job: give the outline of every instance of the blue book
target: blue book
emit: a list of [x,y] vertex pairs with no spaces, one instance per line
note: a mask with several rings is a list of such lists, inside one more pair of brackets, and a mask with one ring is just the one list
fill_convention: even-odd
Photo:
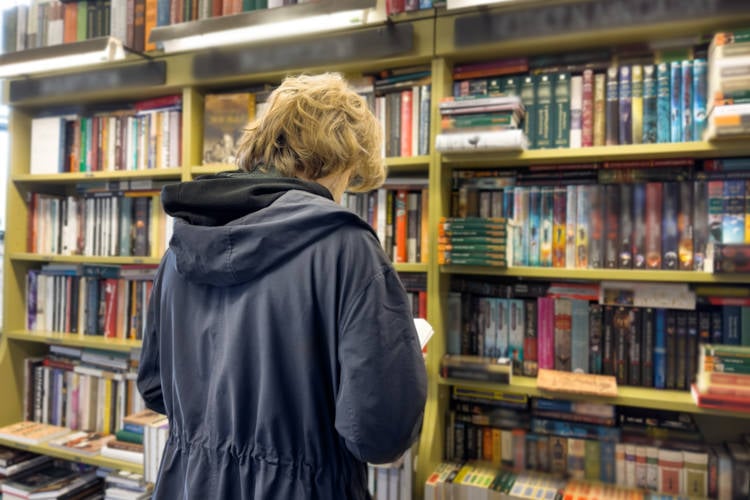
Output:
[[656,308],[654,316],[654,344],[653,353],[654,387],[658,389],[664,389],[666,386],[666,310],[662,308]]
[[157,7],[157,26],[166,26],[170,24],[171,4],[171,0],[158,0]]
[[693,101],[693,140],[697,141],[702,140],[704,130],[706,126],[707,112],[707,61],[704,59],[695,59],[693,62],[693,89],[692,93]]
[[541,188],[538,186],[531,186],[528,190],[529,194],[528,217],[528,266],[540,266],[540,233],[541,229],[540,225],[541,211]]
[[741,306],[722,306],[723,342],[726,345],[741,345]]
[[657,138],[658,117],[657,104],[657,90],[656,67],[653,65],[643,65],[643,120],[642,143],[657,143]]
[[675,270],[679,268],[678,249],[679,237],[678,226],[679,198],[679,184],[676,182],[664,182],[662,189],[662,208],[661,247],[662,253],[661,268],[668,270]]
[[503,189],[503,206],[502,204],[503,215],[502,216],[509,220],[513,219],[514,215],[514,189],[511,187]]
[[646,269],[646,252],[645,248],[646,242],[646,215],[645,211],[646,197],[646,193],[645,184],[639,183],[632,185],[632,252],[633,268],[638,269]]
[[710,311],[710,327],[711,343],[718,344],[724,344],[723,319],[723,312],[721,308],[715,308]]
[[433,3],[432,0],[419,0],[419,9],[428,9],[433,7]]
[[611,440],[604,440],[600,442],[600,480],[605,483],[612,484],[616,482],[615,451],[615,442]]
[[681,91],[682,131],[682,141],[691,141],[696,140],[693,135],[693,66],[691,60],[683,60],[681,66]]
[[507,311],[508,317],[508,347],[507,356],[511,358],[514,374],[522,374],[524,355],[525,313],[525,307],[522,299],[506,299],[508,309]]
[[657,65],[657,143],[666,143],[671,142],[671,128],[670,105],[671,99],[670,74],[669,63],[664,62]]
[[728,179],[724,180],[723,189],[722,239],[722,243],[728,243],[735,244],[744,243],[745,237],[744,231],[745,229],[745,180]]
[[509,299],[496,298],[497,323],[498,332],[497,333],[495,351],[497,357],[508,357],[509,335]]
[[619,67],[619,88],[618,92],[619,100],[619,122],[618,126],[619,136],[619,144],[632,144],[632,99],[631,76],[631,68],[628,64]]
[[670,115],[670,119],[671,130],[670,134],[671,142],[683,142],[682,117],[683,113],[682,84],[682,67],[681,62],[677,61],[670,62]]
[[589,304],[587,300],[573,299],[572,304],[571,349],[571,372],[589,373]]

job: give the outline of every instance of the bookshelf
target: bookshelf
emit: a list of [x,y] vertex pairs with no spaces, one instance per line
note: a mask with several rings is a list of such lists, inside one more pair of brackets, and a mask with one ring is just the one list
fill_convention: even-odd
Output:
[[[557,32],[534,31],[501,41],[485,33],[485,40],[456,40],[456,28],[465,18],[486,16],[489,25],[506,11],[500,7],[485,7],[454,12],[440,9],[395,15],[379,35],[394,30],[399,37],[408,36],[410,45],[400,52],[357,58],[347,55],[342,59],[278,58],[250,72],[239,67],[233,74],[195,71],[215,54],[211,51],[172,55],[159,54],[156,62],[163,63],[164,82],[156,85],[133,84],[123,89],[104,86],[75,86],[90,70],[76,70],[5,82],[4,95],[12,110],[9,125],[11,139],[10,180],[6,197],[8,220],[6,225],[3,288],[3,328],[0,339],[0,426],[21,419],[25,358],[43,355],[51,344],[126,352],[139,347],[140,341],[107,339],[74,334],[27,331],[24,324],[26,272],[48,263],[89,264],[159,264],[157,257],[86,257],[28,253],[26,246],[28,209],[25,198],[30,191],[63,192],[76,184],[106,181],[186,180],[235,168],[231,165],[201,165],[205,95],[211,92],[279,81],[288,73],[338,71],[352,77],[392,68],[429,64],[432,76],[431,143],[440,130],[439,98],[452,94],[452,65],[500,57],[564,52],[601,46],[630,44],[645,41],[708,34],[715,30],[750,25],[750,13],[702,15],[688,19],[681,13],[673,20],[605,26],[595,18],[591,28]],[[519,153],[440,154],[431,147],[428,155],[386,158],[390,174],[429,176],[429,263],[396,264],[397,271],[427,274],[428,319],[435,329],[426,360],[429,380],[428,395],[415,478],[415,498],[421,498],[424,481],[443,459],[446,410],[451,386],[459,385],[541,396],[532,377],[514,377],[512,385],[490,384],[440,378],[439,365],[446,348],[447,313],[445,303],[453,275],[507,277],[521,282],[529,280],[588,281],[620,280],[659,283],[689,283],[704,286],[747,285],[750,274],[715,275],[702,272],[513,267],[506,269],[472,266],[439,266],[437,262],[438,218],[450,212],[451,171],[455,168],[518,167],[542,164],[570,164],[625,160],[687,158],[713,158],[750,155],[747,141],[728,141],[717,144],[697,141],[680,143],[603,146],[572,149],[529,150]],[[179,168],[129,172],[100,172],[35,175],[29,174],[31,119],[46,108],[73,103],[90,105],[148,98],[175,93],[182,95],[182,162]],[[742,414],[696,408],[688,392],[622,387],[613,404],[689,412],[708,419],[730,419],[733,427],[750,428],[750,419]],[[281,52],[305,45],[311,50],[338,41],[345,44],[350,34],[360,34],[371,28],[250,46],[245,52],[251,62],[273,48]],[[78,456],[42,445],[31,447],[0,440],[2,444],[87,463],[137,471],[131,464],[95,457]],[[99,71],[127,70],[145,64],[140,58],[130,57]],[[67,92],[40,92],[40,84],[54,76]],[[240,54],[229,49],[222,54],[224,69],[234,67],[225,61],[239,61]],[[549,8],[560,8],[576,2],[554,1]],[[609,0],[613,5],[626,6],[629,0]],[[523,12],[526,7],[517,7],[511,12]],[[530,2],[535,9],[543,2]]]

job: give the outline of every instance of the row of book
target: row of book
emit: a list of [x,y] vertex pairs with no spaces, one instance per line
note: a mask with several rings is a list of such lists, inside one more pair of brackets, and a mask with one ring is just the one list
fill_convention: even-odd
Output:
[[159,190],[132,190],[111,192],[91,192],[65,196],[50,195],[33,192],[28,194],[29,217],[28,222],[27,247],[30,252],[57,255],[162,257],[173,232],[174,219],[163,211]]
[[31,122],[30,174],[54,174],[67,172],[126,171],[180,167],[181,163],[182,130],[182,97],[178,95],[169,95],[136,102],[129,106],[118,104],[112,109],[85,110],[72,114],[33,117]]
[[411,500],[413,497],[413,490],[414,456],[415,450],[409,449],[397,460],[391,463],[375,465],[368,463],[367,479],[368,477],[368,490],[373,500]]
[[412,12],[445,5],[445,0],[386,0],[386,13],[389,15],[397,14],[407,12]]
[[710,73],[709,90],[712,101],[709,107],[707,137],[712,140],[740,138],[750,136],[750,74],[747,63],[750,52],[750,28],[731,32],[719,32],[713,37],[710,47],[709,71]]
[[354,212],[371,225],[376,232],[383,248],[390,259],[396,263],[426,263],[428,259],[428,229],[427,219],[429,211],[429,192],[423,179],[400,180],[393,178],[383,188],[367,193],[344,193],[341,204]]
[[[695,305],[696,298],[680,289],[657,286],[646,291],[637,299],[637,304],[652,302],[654,307],[634,305],[630,292],[616,288],[602,293],[601,301],[594,298],[600,292],[580,286],[555,285],[524,290],[517,294],[504,290],[495,290],[498,294],[475,293],[470,282],[462,284],[455,281],[453,291],[448,294],[446,308],[449,319],[446,332],[447,354],[460,356],[505,357],[512,359],[514,373],[534,377],[540,368],[615,376],[618,384],[671,389],[688,390],[698,371],[698,360],[701,344],[750,345],[750,307],[746,305],[732,305],[746,302],[732,298],[715,301],[726,305]],[[664,300],[681,301],[670,308]],[[701,298],[701,302],[712,302],[711,298]]]
[[156,267],[149,265],[133,265],[115,266],[51,263],[43,265],[41,270],[28,270],[26,282],[26,328],[31,331],[58,332],[126,339],[141,339]]
[[451,406],[446,421],[446,461],[479,461],[518,472],[531,471],[550,473],[566,478],[593,481],[650,491],[701,498],[743,498],[747,495],[750,477],[750,456],[747,439],[715,444],[707,443],[690,415],[676,412],[615,406],[601,403],[575,402],[543,398],[533,398],[504,392],[453,387]]
[[409,297],[414,318],[427,318],[427,278],[426,273],[414,272],[400,272],[399,277]]
[[[738,170],[750,166],[746,158],[719,160],[717,162],[736,164],[737,170],[693,171],[692,160],[673,160],[685,164],[661,169],[640,170],[587,168],[565,171],[545,170],[517,172],[490,170],[478,172],[472,177],[457,173],[453,189],[451,213],[457,217],[503,217],[509,221],[509,263],[518,266],[539,266],[543,267],[707,270],[706,254],[709,243],[743,244],[750,236],[748,212],[750,193],[745,176],[749,170]],[[627,182],[630,176],[636,182]]]
[[441,217],[438,228],[438,264],[468,265],[478,265],[500,267],[507,267],[506,253],[507,249],[507,231],[505,218],[481,218],[477,217],[459,218]]
[[508,72],[516,72],[524,67],[511,64],[500,66],[500,76],[487,78],[460,80],[454,82],[454,96],[520,96],[526,111],[522,126],[530,149],[582,147],[625,144],[682,142],[700,140],[706,125],[707,63],[705,58],[655,62],[652,55],[650,63],[614,64],[610,61],[596,61],[574,74],[568,71],[508,76]]
[[[24,362],[24,417],[29,421],[63,427],[73,430],[111,434],[121,427],[126,416],[144,410],[144,404],[135,386],[136,372],[133,368],[121,366],[130,364],[127,358],[118,357],[111,353],[85,350],[77,356],[73,353],[51,350],[48,356],[27,358]],[[119,367],[112,364],[121,363]]]

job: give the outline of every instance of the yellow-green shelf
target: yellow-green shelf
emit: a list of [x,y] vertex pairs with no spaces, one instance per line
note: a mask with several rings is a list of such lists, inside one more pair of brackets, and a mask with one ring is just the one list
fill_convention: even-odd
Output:
[[95,349],[124,352],[129,352],[133,349],[137,349],[141,347],[141,340],[113,338],[106,338],[102,336],[98,336],[69,333],[48,332],[21,330],[3,331],[4,336],[9,339],[48,344],[52,344]]
[[677,143],[618,145],[577,148],[546,149],[507,153],[489,152],[450,154],[443,155],[443,163],[455,167],[522,166],[541,164],[598,163],[607,161],[653,159],[684,158],[708,158],[747,155],[750,151],[747,141],[738,140],[715,143],[700,141]]
[[96,455],[92,456],[80,454],[70,451],[60,449],[44,444],[36,444],[36,445],[21,443],[8,439],[0,438],[0,444],[13,448],[24,450],[57,458],[103,467],[143,474],[143,466],[135,463],[124,461]]
[[750,283],[750,274],[737,273],[717,274],[695,271],[640,270],[626,269],[573,269],[542,267],[519,267],[499,268],[476,266],[445,265],[440,267],[442,272],[452,274],[489,275],[554,280],[614,281],[662,282],[677,283]]
[[142,179],[180,179],[182,171],[182,168],[170,168],[166,169],[156,169],[132,171],[106,171],[48,174],[16,174],[12,176],[12,180],[16,182],[31,183],[40,183],[44,184],[51,183],[71,183],[93,181],[108,181]]
[[41,254],[26,252],[13,252],[8,255],[11,261],[50,262],[81,264],[102,264],[117,265],[140,264],[147,264],[158,265],[161,259],[158,257],[139,257],[121,256],[115,257],[93,256],[67,255]]
[[[431,158],[427,155],[409,157],[391,157],[384,159],[389,170],[393,172],[406,171],[422,171],[427,172]],[[213,174],[225,171],[237,169],[236,165],[228,164],[214,164],[210,165],[193,166],[190,170],[193,175],[200,175]]]
[[395,263],[394,266],[397,272],[427,272],[428,268],[428,264],[424,263]]
[[532,377],[513,376],[511,384],[504,384],[445,378],[440,378],[439,385],[450,386],[456,385],[464,387],[505,391],[516,394],[524,394],[534,397],[545,397],[572,400],[594,401],[617,405],[639,407],[699,414],[705,414],[746,418],[750,417],[750,413],[701,408],[696,405],[688,391],[680,391],[624,386],[618,388],[618,395],[614,397],[597,397],[593,396],[563,393],[555,393],[538,389],[536,385],[536,379]]

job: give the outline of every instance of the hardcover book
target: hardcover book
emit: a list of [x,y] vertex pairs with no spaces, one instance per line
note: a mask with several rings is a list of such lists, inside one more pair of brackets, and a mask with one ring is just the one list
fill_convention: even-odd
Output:
[[662,232],[662,183],[654,182],[650,182],[646,184],[645,194],[646,196],[646,234],[645,243],[646,269],[661,269],[662,265],[661,230]]
[[657,143],[667,143],[672,142],[672,127],[671,125],[673,118],[671,114],[671,98],[670,73],[670,65],[667,61],[658,64],[656,71],[657,77],[657,139]]
[[682,141],[692,141],[700,139],[693,135],[694,130],[693,119],[694,116],[693,105],[694,100],[693,95],[694,82],[693,84],[693,65],[691,60],[683,60],[681,71],[681,84],[680,93],[682,101],[681,107],[682,115]]
[[634,247],[633,236],[634,232],[633,215],[633,184],[624,183],[619,185],[619,198],[621,205],[619,217],[619,252],[617,258],[617,267],[627,269],[633,267],[633,253]]
[[553,116],[555,121],[552,139],[552,146],[558,148],[566,148],[571,146],[570,142],[571,128],[571,78],[569,74],[565,73],[561,73],[556,76],[554,83],[553,96],[554,109]]
[[632,120],[632,98],[631,75],[631,68],[627,64],[619,67],[619,87],[618,91],[619,107],[618,105],[619,113],[618,117],[619,119],[618,130],[619,144],[632,144],[633,141],[632,136],[633,129]]
[[680,61],[672,61],[669,65],[670,101],[669,110],[670,122],[670,142],[681,142],[684,140],[683,129],[683,101],[682,92],[683,88],[682,83],[682,66]]
[[631,68],[631,114],[632,118],[631,122],[632,126],[631,143],[636,144],[641,143],[643,138],[643,103],[644,99],[643,84],[643,67],[639,64],[634,64]]
[[694,232],[693,227],[693,212],[694,208],[693,191],[694,187],[692,181],[682,181],[678,183],[679,189],[679,205],[677,222],[678,238],[678,257],[680,270],[694,270],[693,255],[693,236]]
[[234,164],[236,160],[236,148],[247,124],[255,118],[255,94],[248,92],[236,92],[238,93],[210,94],[205,95],[204,114],[203,159],[203,164]]
[[656,68],[653,64],[643,65],[642,73],[643,73],[642,91],[643,95],[642,110],[642,134],[641,139],[643,143],[657,143],[658,114],[657,107],[657,87]]
[[605,73],[596,73],[594,76],[594,98],[593,121],[593,146],[601,146],[605,144],[606,130],[606,103],[607,77]]
[[605,145],[615,145],[619,144],[620,135],[619,130],[620,123],[618,82],[619,78],[619,70],[617,66],[612,66],[608,68],[606,76],[606,98],[605,121]]
[[663,202],[661,235],[662,239],[661,243],[662,251],[661,268],[669,270],[675,270],[679,269],[678,247],[679,243],[678,220],[679,190],[679,186],[677,182],[666,182],[662,184],[662,196]]

